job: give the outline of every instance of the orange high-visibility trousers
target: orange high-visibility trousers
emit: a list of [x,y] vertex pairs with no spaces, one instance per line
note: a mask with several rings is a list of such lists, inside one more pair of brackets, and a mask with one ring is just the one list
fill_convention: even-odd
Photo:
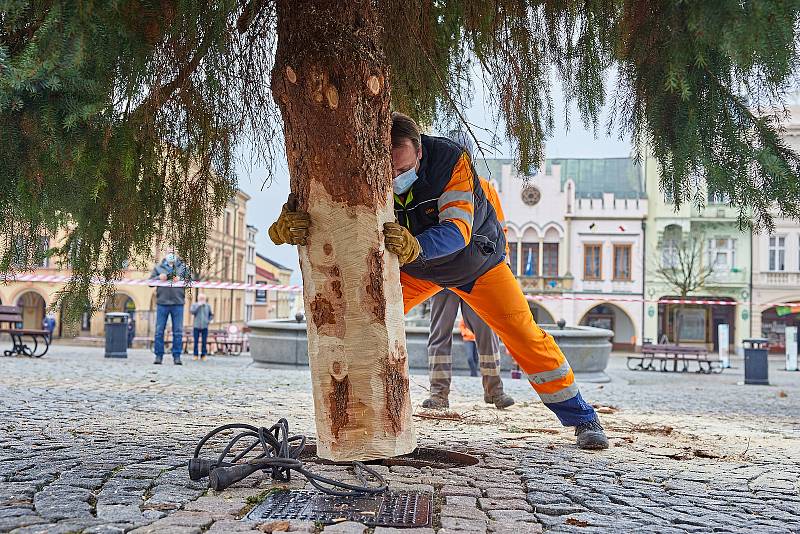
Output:
[[[557,416],[566,427],[598,419],[594,410],[581,396],[572,369],[551,335],[543,331],[535,322],[525,297],[515,277],[506,263],[502,262],[476,280],[471,288],[448,288],[467,302],[478,315],[490,326],[503,342],[511,355],[525,373],[532,386],[542,400]],[[418,279],[401,272],[401,279],[405,313],[443,289],[433,282]]]

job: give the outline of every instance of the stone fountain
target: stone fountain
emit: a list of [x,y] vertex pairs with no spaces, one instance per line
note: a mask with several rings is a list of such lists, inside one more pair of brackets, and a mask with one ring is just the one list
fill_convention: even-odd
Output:
[[[287,366],[308,366],[306,324],[301,313],[293,320],[255,320],[248,323],[251,330],[249,341],[252,359],[256,365],[268,367]],[[557,325],[545,324],[539,326],[552,335],[570,363],[578,381],[599,383],[611,381],[604,371],[608,363],[612,345],[613,331],[586,326],[566,326],[562,320]],[[427,352],[428,326],[418,319],[405,326],[410,370],[427,373],[428,365]],[[454,328],[453,337],[453,369],[459,375],[469,370],[460,334]],[[501,347],[501,363],[504,373],[516,368],[512,358]]]

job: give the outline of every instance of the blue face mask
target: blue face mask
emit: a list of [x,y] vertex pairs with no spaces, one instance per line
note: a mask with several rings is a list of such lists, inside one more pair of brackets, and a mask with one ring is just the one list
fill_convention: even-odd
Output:
[[393,189],[395,194],[403,194],[407,192],[418,178],[415,167],[413,167],[402,173],[395,178],[393,182]]

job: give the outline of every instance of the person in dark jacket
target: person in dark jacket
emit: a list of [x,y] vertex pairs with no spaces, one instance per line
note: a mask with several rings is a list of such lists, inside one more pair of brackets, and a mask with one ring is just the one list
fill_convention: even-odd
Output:
[[[446,288],[458,295],[497,333],[509,352],[526,374],[530,383],[543,402],[558,418],[563,425],[575,427],[577,446],[586,449],[606,449],[609,444],[593,407],[582,398],[571,367],[553,338],[536,324],[520,286],[504,259],[506,244],[502,226],[481,185],[468,154],[460,145],[446,138],[421,135],[418,126],[410,117],[394,112],[392,116],[391,138],[395,213],[397,221],[384,223],[384,248],[398,257],[405,312]],[[273,242],[308,246],[309,214],[292,210],[288,202],[278,219],[268,231]]]
[[[172,328],[172,353],[174,365],[182,365],[181,358],[183,335],[183,320],[185,297],[185,288],[181,285],[158,286],[156,290],[156,326],[154,346],[155,359],[154,364],[162,364],[164,352],[164,333],[166,328],[167,320],[171,318]],[[174,282],[186,281],[190,279],[189,272],[185,264],[170,251],[162,262],[154,266],[149,279]]]

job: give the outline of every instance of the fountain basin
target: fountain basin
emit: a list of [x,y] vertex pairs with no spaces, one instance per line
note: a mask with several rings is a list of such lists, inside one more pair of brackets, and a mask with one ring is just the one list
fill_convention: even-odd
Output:
[[[265,367],[286,366],[308,366],[306,323],[293,320],[255,320],[248,323],[251,330],[249,341],[252,359],[256,365]],[[604,373],[611,352],[613,331],[586,326],[576,326],[560,328],[556,325],[539,325],[547,332],[553,336],[572,367],[577,380],[585,382],[607,382],[611,379]],[[406,326],[406,335],[410,371],[428,371],[427,343],[429,328],[425,326]],[[469,371],[464,344],[458,331],[453,329],[453,368],[455,374],[465,374]],[[514,368],[514,362],[505,349],[501,346],[501,368],[505,373]]]

